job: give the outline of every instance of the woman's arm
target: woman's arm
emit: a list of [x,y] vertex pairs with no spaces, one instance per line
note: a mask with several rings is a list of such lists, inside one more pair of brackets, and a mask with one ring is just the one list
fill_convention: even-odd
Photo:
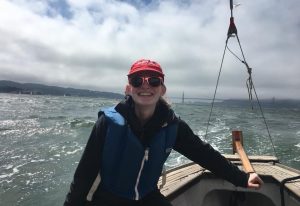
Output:
[[218,176],[223,178],[237,186],[248,187],[248,181],[249,175],[242,171],[235,165],[229,161],[207,143],[203,142],[197,135],[195,135],[191,129],[184,121],[180,120],[179,122],[176,142],[174,148],[177,151],[191,160],[197,163],[203,167],[209,170]]
[[93,128],[86,146],[80,161],[75,172],[73,180],[70,187],[70,190],[67,195],[63,206],[69,206],[84,205],[86,201],[86,197],[95,179],[99,172],[101,159],[102,149],[106,132],[106,125],[104,115],[99,117],[99,118]]

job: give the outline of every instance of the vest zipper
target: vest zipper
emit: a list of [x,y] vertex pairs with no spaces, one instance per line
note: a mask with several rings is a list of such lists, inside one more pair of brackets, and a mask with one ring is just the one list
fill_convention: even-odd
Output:
[[141,175],[144,165],[145,161],[148,161],[149,152],[149,148],[146,148],[144,152],[144,156],[142,160],[141,165],[137,178],[135,186],[135,200],[139,200],[139,196],[138,187]]

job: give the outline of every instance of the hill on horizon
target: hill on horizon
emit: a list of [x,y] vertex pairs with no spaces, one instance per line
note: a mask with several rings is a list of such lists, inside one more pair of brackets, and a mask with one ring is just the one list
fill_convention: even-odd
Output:
[[8,93],[23,94],[42,95],[46,95],[67,96],[73,96],[94,97],[100,97],[112,99],[120,99],[124,98],[124,95],[118,93],[108,92],[96,91],[84,89],[67,88],[55,86],[50,86],[42,84],[30,83],[22,83],[6,80],[0,80],[0,93]]

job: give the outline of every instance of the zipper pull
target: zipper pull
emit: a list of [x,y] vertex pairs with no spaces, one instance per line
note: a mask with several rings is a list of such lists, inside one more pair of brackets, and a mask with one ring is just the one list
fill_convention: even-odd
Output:
[[146,148],[144,157],[145,161],[148,161],[149,153],[149,148]]

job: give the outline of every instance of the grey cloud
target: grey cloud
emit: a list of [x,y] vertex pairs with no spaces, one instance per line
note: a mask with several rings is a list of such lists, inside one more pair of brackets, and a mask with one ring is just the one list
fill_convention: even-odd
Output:
[[[126,83],[126,75],[131,63],[140,58],[151,58],[161,63],[167,75],[166,79],[170,96],[180,95],[184,90],[187,96],[211,96],[215,86],[223,52],[230,15],[228,1],[150,1],[143,3],[134,0],[122,1],[81,1],[67,0],[61,4],[41,5],[34,7],[34,2],[30,1],[29,5],[5,1],[5,9],[16,15],[10,15],[4,12],[0,13],[0,74],[1,78],[9,78],[21,81],[37,81],[62,85],[69,85],[94,89],[108,89],[122,92]],[[271,96],[286,97],[289,92],[291,98],[295,98],[296,90],[300,88],[299,54],[298,41],[300,34],[300,16],[299,12],[300,4],[297,0],[286,1],[241,1],[241,5],[234,10],[235,20],[244,52],[248,63],[253,69],[253,79],[256,87],[260,89],[267,99]],[[248,76],[245,66],[238,61],[227,51],[224,62],[220,83],[220,96],[238,96],[247,98],[245,83]],[[241,57],[236,39],[231,37],[229,47]],[[54,15],[47,15],[47,9],[52,11]]]

